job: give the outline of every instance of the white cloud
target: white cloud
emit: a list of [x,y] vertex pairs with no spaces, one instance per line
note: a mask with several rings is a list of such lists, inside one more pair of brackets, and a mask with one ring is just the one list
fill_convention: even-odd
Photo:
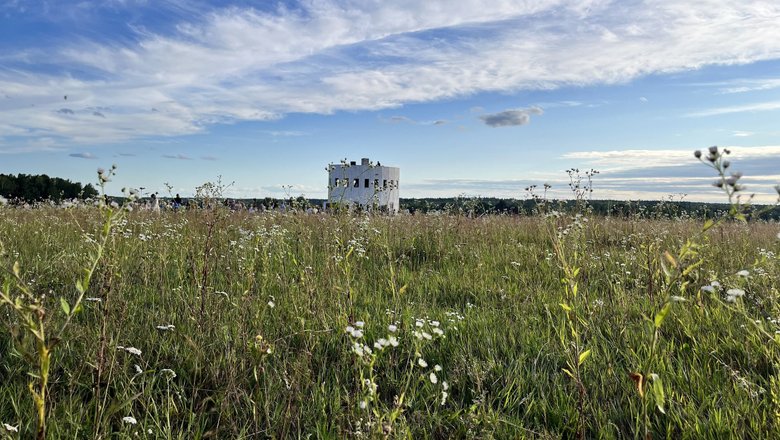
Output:
[[[603,171],[614,171],[633,170],[647,168],[684,166],[696,162],[692,150],[679,150],[666,149],[662,150],[621,150],[599,151],[579,151],[562,154],[563,159],[579,160],[587,166],[594,166]],[[780,146],[762,146],[754,147],[726,146],[731,152],[729,158],[733,161],[752,159],[775,159],[780,158]]]
[[753,103],[735,106],[729,106],[712,108],[687,114],[686,116],[693,117],[699,117],[712,116],[737,113],[749,112],[768,111],[780,109],[780,101],[772,101],[766,102]]
[[[425,1],[335,0],[304,0],[296,10],[280,7],[269,12],[235,7],[218,10],[181,21],[170,33],[154,33],[138,28],[134,39],[118,41],[78,41],[51,48],[24,48],[2,56],[14,62],[15,69],[0,70],[0,109],[0,136],[51,137],[62,143],[98,144],[152,136],[170,136],[197,133],[214,124],[246,120],[271,120],[293,112],[325,114],[341,110],[374,110],[488,91],[515,91],[525,89],[549,89],[567,85],[622,83],[642,75],[694,69],[710,64],[746,63],[780,57],[780,39],[772,38],[780,22],[780,4],[774,1],[710,0],[682,3],[676,0],[615,1],[548,0],[529,2],[502,0]],[[776,101],[749,110],[735,107],[701,112],[695,116],[780,108]],[[43,58],[64,74],[44,73],[34,64]]]

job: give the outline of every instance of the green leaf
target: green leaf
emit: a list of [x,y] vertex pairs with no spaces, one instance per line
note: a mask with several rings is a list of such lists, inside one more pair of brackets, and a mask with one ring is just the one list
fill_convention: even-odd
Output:
[[655,403],[660,412],[665,414],[664,404],[665,406],[665,394],[664,390],[663,383],[660,377],[656,375],[653,379],[652,384],[652,388],[653,394],[655,398]]
[[671,302],[667,301],[660,311],[655,315],[654,322],[656,328],[660,328],[664,320],[669,312],[671,308]]
[[60,297],[60,304],[62,309],[66,315],[70,315],[70,306],[67,301],[64,297]]
[[17,278],[20,277],[20,266],[18,261],[15,261],[13,265],[13,273]]
[[80,294],[84,294],[85,290],[84,288],[81,280],[77,280],[75,285],[76,289]]
[[572,311],[572,308],[566,304],[564,303],[559,303],[560,307],[564,309],[564,310],[568,312]]
[[703,231],[707,231],[708,230],[714,225],[714,221],[711,219],[707,219],[709,220],[706,220],[703,226]]
[[591,349],[588,349],[580,354],[578,360],[578,365],[582,365],[585,360],[591,355]]

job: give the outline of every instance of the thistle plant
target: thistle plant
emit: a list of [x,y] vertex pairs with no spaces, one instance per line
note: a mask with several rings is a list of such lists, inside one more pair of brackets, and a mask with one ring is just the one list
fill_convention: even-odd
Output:
[[[37,414],[36,421],[36,439],[44,439],[46,434],[49,376],[52,365],[52,356],[57,346],[66,336],[66,332],[73,318],[82,311],[84,298],[105,251],[113,227],[123,218],[127,205],[121,208],[117,203],[106,204],[105,186],[115,174],[115,164],[107,171],[102,168],[98,170],[98,181],[102,194],[98,206],[103,222],[96,239],[91,242],[92,248],[89,253],[89,259],[75,283],[76,301],[70,302],[65,295],[59,297],[59,306],[64,320],[58,328],[52,329],[53,324],[51,318],[56,312],[47,308],[46,295],[35,292],[24,277],[19,261],[14,261],[10,268],[4,265],[6,276],[0,291],[0,305],[9,309],[15,316],[24,332],[19,335],[17,349],[23,354],[30,364],[30,375],[32,379],[28,384]],[[0,255],[4,253],[0,242]]]

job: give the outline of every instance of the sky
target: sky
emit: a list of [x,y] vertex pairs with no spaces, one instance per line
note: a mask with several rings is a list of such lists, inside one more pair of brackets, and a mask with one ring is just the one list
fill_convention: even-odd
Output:
[[251,198],[288,196],[327,197],[327,164],[364,158],[401,168],[400,197],[486,196],[525,198],[528,185],[552,184],[551,197],[570,197],[566,169],[599,170],[593,181],[593,198],[726,201],[713,185],[714,172],[696,160],[692,151],[718,145],[732,150],[732,168],[743,173],[747,193],[766,203],[778,199],[773,186],[780,183],[780,8],[778,0],[331,0],[240,1],[174,0],[0,0],[0,173],[43,173],[86,183],[96,181],[96,168],[119,167],[107,191],[117,195],[124,186],[167,194],[167,185],[186,198],[203,182],[220,180],[229,185],[226,196]]

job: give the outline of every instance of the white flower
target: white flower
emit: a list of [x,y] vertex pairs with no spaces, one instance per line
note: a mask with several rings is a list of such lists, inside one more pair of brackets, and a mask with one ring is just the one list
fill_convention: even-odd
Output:
[[416,320],[415,325],[420,328],[424,326],[424,322],[421,320]]
[[352,332],[352,336],[355,338],[360,338],[364,335],[363,334],[362,330],[357,329]]
[[709,284],[713,287],[716,288],[720,288],[721,286],[721,284],[717,281],[713,281]]
[[366,409],[368,405],[367,401],[363,400],[359,403],[360,410],[361,409]]
[[355,331],[354,327],[350,326],[347,326],[345,330],[345,332],[351,334]]
[[448,396],[448,392],[446,391],[442,391],[441,396],[441,405],[444,405],[446,402]]
[[442,336],[444,335],[444,331],[437,327],[432,330],[437,336]]
[[728,289],[726,293],[727,293],[728,296],[740,297],[744,296],[745,292],[744,290],[736,288],[731,288],[733,289]]
[[356,323],[355,321],[355,326],[359,328],[363,328],[365,324],[363,321],[357,321]]
[[122,349],[131,354],[139,356],[142,354],[142,351],[134,347],[123,347],[119,346],[116,348]]
[[84,301],[93,302],[102,302],[102,299],[97,297],[88,297],[84,299],[86,300]]
[[739,270],[741,271],[737,272],[737,275],[741,277],[748,277],[749,275],[749,271],[747,270]]
[[424,339],[431,340],[432,338],[432,337],[429,333],[425,332],[421,332],[423,333],[421,334]]
[[701,290],[708,293],[712,293],[716,290],[715,289],[712,285],[706,285],[701,287]]
[[419,357],[417,362],[421,367],[425,368],[429,365],[428,364],[424,359],[420,358]]
[[438,327],[440,324],[440,322],[435,320],[434,321],[430,321],[430,324],[435,327]]
[[442,384],[442,389],[444,390],[448,390],[449,386],[447,381],[443,381]]
[[173,379],[177,377],[176,373],[173,370],[169,369],[166,368],[166,369],[159,370],[162,371],[160,372],[167,376],[168,379]]
[[123,417],[122,421],[125,423],[132,424],[130,425],[135,425],[137,424],[137,420],[134,417],[130,416],[125,416],[127,417]]
[[364,350],[362,345],[356,342],[355,342],[352,348],[353,352],[357,354],[358,356],[362,357],[364,354]]
[[267,304],[270,308],[274,308],[275,306],[275,302],[273,300],[269,300]]
[[156,326],[157,329],[163,331],[170,331],[175,329],[175,325],[169,324],[165,325],[160,325]]
[[672,295],[670,298],[673,302],[682,302],[686,301],[685,297],[677,296]]
[[438,379],[435,373],[433,372],[432,371],[429,375],[429,381],[430,379],[431,383],[436,384],[438,381]]
[[395,333],[397,330],[397,326],[392,324],[391,323],[388,327],[388,331],[392,333]]
[[422,333],[418,331],[414,331],[413,334],[416,338],[421,339],[422,339]]
[[434,369],[437,373],[438,372],[442,371],[442,367],[438,364],[437,363],[434,367]]
[[137,364],[134,364],[134,367],[137,374],[142,374],[143,372],[142,368]]
[[389,345],[396,347],[399,345],[398,339],[394,336],[390,336],[388,340]]
[[[18,432],[18,426],[13,426],[6,423],[3,423],[3,427],[9,432]],[[1,200],[3,198],[1,197],[0,197]],[[1,202],[0,204],[2,204]]]

